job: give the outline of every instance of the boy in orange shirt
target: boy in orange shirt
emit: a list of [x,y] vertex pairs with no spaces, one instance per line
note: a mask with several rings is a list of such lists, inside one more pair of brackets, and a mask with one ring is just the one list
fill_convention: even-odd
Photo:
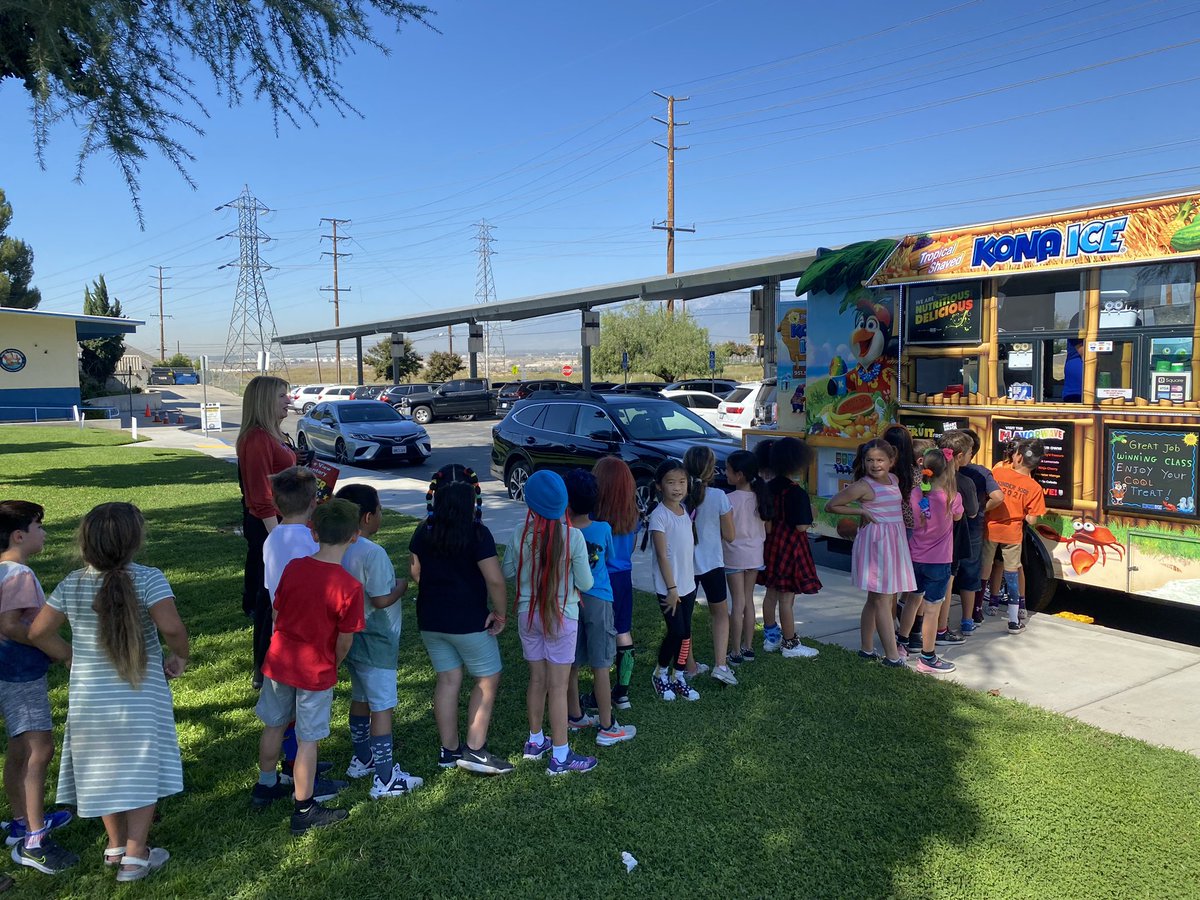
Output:
[[[995,466],[992,472],[1004,496],[1004,503],[987,513],[985,538],[982,557],[985,568],[991,567],[999,549],[1003,564],[1003,579],[1008,595],[1009,634],[1019,634],[1026,626],[1020,619],[1020,609],[1024,599],[1020,594],[1021,553],[1024,523],[1034,524],[1046,510],[1043,489],[1030,475],[1038,466],[1044,451],[1043,443],[1035,438],[1018,441],[1006,461]],[[993,596],[999,592],[999,583],[994,581],[990,588]]]

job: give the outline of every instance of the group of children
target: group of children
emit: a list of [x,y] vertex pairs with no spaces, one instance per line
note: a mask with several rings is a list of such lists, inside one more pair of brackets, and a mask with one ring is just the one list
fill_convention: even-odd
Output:
[[[859,447],[853,467],[854,481],[826,503],[827,512],[860,518],[853,544],[851,573],[854,584],[868,593],[860,621],[861,658],[878,659],[873,640],[879,636],[884,666],[903,667],[909,654],[920,654],[915,668],[930,675],[953,672],[955,665],[937,655],[937,647],[959,644],[984,621],[985,612],[996,615],[1004,599],[1010,635],[1025,629],[1025,604],[1021,557],[1024,525],[1034,523],[1046,510],[1043,490],[1033,477],[1045,450],[1040,439],[1016,439],[1004,448],[1003,458],[990,470],[972,461],[980,448],[979,436],[969,430],[947,432],[937,441],[914,441],[903,426],[897,425]],[[961,605],[961,633],[949,629],[950,592],[959,594]]]
[[[654,588],[666,626],[650,681],[661,701],[699,700],[698,675],[735,687],[738,669],[754,659],[754,587],[765,586],[763,648],[793,659],[818,655],[795,634],[794,596],[821,590],[807,535],[814,518],[804,482],[812,454],[805,441],[785,436],[730,455],[724,469],[731,492],[712,489],[717,459],[705,446],[661,463],[654,475],[654,497],[643,526],[633,474],[620,458],[603,458],[591,471],[535,472],[524,485],[525,521],[513,531],[501,564],[492,534],[482,522],[479,481],[470,469],[452,464],[435,473],[427,495],[427,515],[408,545],[418,627],[436,677],[432,706],[440,740],[438,764],[484,774],[510,773],[514,764],[489,750],[487,740],[502,668],[498,639],[509,619],[506,578],[515,581],[517,632],[530,672],[526,701],[529,731],[522,758],[546,761],[550,776],[595,769],[598,758],[570,749],[569,735],[593,730],[599,748],[630,740],[638,733],[614,715],[632,706],[632,554],[640,527],[651,552]],[[52,875],[79,861],[48,834],[71,820],[71,812],[43,808],[44,779],[54,751],[46,675],[54,660],[72,667],[57,800],[86,817],[102,816],[109,840],[102,856],[120,881],[138,880],[167,862],[167,851],[146,843],[157,800],[183,790],[182,769],[168,682],[188,667],[188,637],[162,572],[132,562],[145,537],[142,515],[131,503],[105,503],[84,516],[78,539],[86,567],[70,573],[47,600],[27,562],[43,548],[42,507],[23,501],[0,502],[0,706],[10,739],[3,779],[13,817],[6,827],[14,861]],[[315,476],[297,465],[270,477],[279,520],[264,544],[264,585],[271,598],[273,626],[256,712],[263,725],[252,805],[259,809],[291,796],[293,834],[346,820],[347,810],[321,805],[345,787],[318,758],[318,743],[330,733],[333,694],[343,662],[350,675],[348,778],[371,778],[371,798],[404,797],[424,783],[394,761],[392,718],[397,696],[402,597],[409,587],[373,537],[384,515],[376,490],[352,483],[318,506]],[[853,483],[827,503],[829,512],[861,518],[852,556],[852,580],[866,592],[860,655],[875,660],[874,634],[882,641],[884,665],[902,666],[909,646],[920,650],[919,672],[949,672],[935,647],[964,639],[948,629],[946,596],[952,585],[962,598],[962,632],[969,633],[1005,597],[1010,631],[1023,629],[1020,565],[1021,528],[1045,510],[1042,492],[1031,476],[1043,451],[1039,441],[1018,440],[992,472],[971,462],[980,445],[971,431],[947,433],[935,446],[915,446],[902,426],[858,448]],[[693,654],[692,616],[701,587],[708,606],[714,653],[711,670]],[[474,679],[461,738],[459,700],[464,670]],[[593,691],[579,694],[579,672],[590,668]],[[58,634],[66,622],[72,627],[69,643]]]

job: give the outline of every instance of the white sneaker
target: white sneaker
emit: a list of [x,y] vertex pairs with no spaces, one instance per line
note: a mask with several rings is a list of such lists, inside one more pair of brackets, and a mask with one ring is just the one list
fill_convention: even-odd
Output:
[[375,770],[374,766],[372,762],[363,762],[353,755],[351,761],[346,770],[346,775],[352,779],[358,779],[366,777],[373,774]]
[[676,699],[676,695],[671,686],[671,684],[665,676],[652,676],[652,683],[657,694],[664,701],[672,701]]
[[764,652],[775,652],[779,650],[782,642],[782,637],[771,634],[767,634],[764,636],[763,647]]
[[797,638],[790,641],[785,641],[782,646],[781,655],[786,658],[813,658],[819,655],[819,651],[804,645]]
[[695,701],[700,699],[700,694],[693,688],[682,678],[682,677],[678,677],[671,683],[671,688],[676,696],[691,701]]
[[701,662],[697,662],[695,672],[685,672],[685,677],[690,680],[703,675],[710,671],[710,665]]
[[728,666],[720,666],[712,670],[711,674],[713,678],[727,685],[736,686],[738,682],[734,674]]
[[399,797],[407,795],[423,784],[423,779],[405,772],[398,766],[394,766],[391,779],[385,785],[376,775],[373,779],[370,795],[371,799],[378,799],[386,797]]

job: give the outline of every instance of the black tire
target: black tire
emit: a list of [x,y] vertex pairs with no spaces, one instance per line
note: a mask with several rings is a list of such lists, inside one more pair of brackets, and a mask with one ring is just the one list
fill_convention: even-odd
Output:
[[654,485],[652,476],[648,474],[635,476],[635,495],[639,513],[643,518],[646,516],[648,507],[650,502],[654,496]]
[[414,422],[423,426],[428,424],[433,420],[433,416],[431,408],[424,405],[414,407],[410,410],[410,414]]
[[309,447],[306,435],[302,431],[298,431],[297,436],[297,448],[301,451],[307,451]]
[[1054,596],[1059,582],[1055,577],[1052,558],[1043,541],[1027,523],[1024,527],[1024,538],[1022,548],[1022,566],[1025,575],[1026,601],[1027,610],[1032,614],[1044,611],[1050,604]]
[[302,415],[307,415],[314,407],[316,403],[308,402],[303,405],[302,410]]
[[524,501],[523,493],[524,485],[531,473],[530,465],[526,461],[519,459],[511,463],[506,471],[505,484],[510,499]]
[[344,440],[339,438],[335,445],[335,460],[340,464],[350,464],[351,460],[348,454],[346,445]]

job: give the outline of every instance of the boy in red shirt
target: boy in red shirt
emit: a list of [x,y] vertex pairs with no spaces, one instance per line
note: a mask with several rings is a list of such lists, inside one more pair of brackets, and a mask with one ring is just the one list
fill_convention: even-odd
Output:
[[[1005,464],[997,464],[992,473],[1004,496],[1004,503],[988,512],[986,518],[986,534],[982,555],[984,571],[991,571],[998,549],[1003,560],[1003,578],[1008,595],[1009,634],[1021,633],[1026,626],[1020,619],[1021,596],[1019,578],[1024,523],[1035,524],[1039,516],[1047,512],[1043,489],[1030,475],[1036,469],[1044,452],[1042,441],[1035,439],[1022,439],[1015,444]],[[999,583],[993,583],[992,596],[998,593]]]
[[320,547],[314,555],[293,560],[285,567],[274,597],[274,631],[263,666],[264,681],[255,712],[265,725],[259,751],[260,783],[270,788],[277,783],[276,767],[286,726],[294,719],[298,748],[294,766],[295,808],[290,822],[293,835],[340,822],[348,816],[348,810],[325,808],[312,797],[317,761],[317,742],[330,733],[330,713],[338,667],[351,647],[354,634],[365,629],[361,584],[340,565],[346,550],[358,537],[359,511],[355,504],[334,498],[317,508],[312,515],[312,532]]

